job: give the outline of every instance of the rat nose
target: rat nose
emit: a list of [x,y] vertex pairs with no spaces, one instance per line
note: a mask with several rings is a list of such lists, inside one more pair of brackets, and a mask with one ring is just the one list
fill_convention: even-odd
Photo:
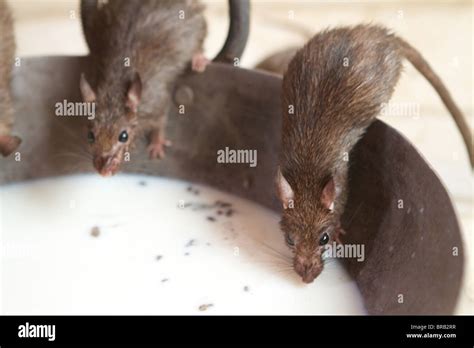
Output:
[[118,168],[119,162],[114,156],[94,156],[93,162],[94,164],[95,169],[99,172],[99,174],[105,177],[111,176],[115,174]]
[[294,268],[297,274],[301,276],[303,282],[308,284],[313,282],[316,277],[321,273],[322,269],[322,267],[316,264],[314,264],[310,261],[306,261],[306,260],[300,257],[296,257],[295,260]]

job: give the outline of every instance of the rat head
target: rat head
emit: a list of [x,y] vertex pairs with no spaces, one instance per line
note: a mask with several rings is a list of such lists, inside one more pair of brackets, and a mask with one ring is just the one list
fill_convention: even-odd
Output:
[[131,80],[126,83],[126,88],[125,93],[120,92],[115,95],[111,94],[112,88],[102,93],[96,94],[83,75],[81,76],[80,87],[83,99],[86,103],[94,103],[95,107],[95,113],[94,118],[89,124],[87,134],[87,139],[89,143],[93,159],[93,164],[98,173],[104,176],[110,176],[115,174],[119,169],[124,157],[128,152],[134,139],[138,122],[137,121],[137,112],[141,94],[141,81],[139,75],[135,74]]
[[293,266],[295,270],[301,277],[305,283],[310,283],[323,271],[323,254],[328,243],[335,239],[335,218],[333,212],[334,202],[336,195],[334,179],[331,177],[324,181],[323,187],[314,187],[314,192],[295,192],[280,171],[278,170],[276,181],[278,195],[284,209],[280,223],[285,239],[287,245],[294,253]]

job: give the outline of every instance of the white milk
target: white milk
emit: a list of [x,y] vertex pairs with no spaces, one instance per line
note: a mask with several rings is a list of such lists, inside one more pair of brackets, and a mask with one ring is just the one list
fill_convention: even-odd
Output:
[[[284,243],[278,224],[278,215],[256,204],[210,188],[178,181],[135,175],[122,175],[104,179],[96,175],[81,175],[10,185],[0,188],[2,255],[0,273],[2,314],[309,314],[365,314],[360,295],[354,283],[336,260],[330,261],[321,275],[310,285],[306,285],[277,254],[292,255]],[[231,203],[231,207],[212,207],[216,200]],[[93,226],[99,227],[99,236],[92,236]],[[232,208],[231,216],[225,215]]]

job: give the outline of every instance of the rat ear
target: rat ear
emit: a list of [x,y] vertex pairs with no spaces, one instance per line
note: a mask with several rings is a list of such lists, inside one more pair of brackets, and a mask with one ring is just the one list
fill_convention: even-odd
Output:
[[281,172],[280,168],[278,168],[277,173],[276,180],[275,180],[277,191],[278,196],[282,204],[284,209],[287,209],[290,203],[294,198],[294,193],[290,185]]
[[326,208],[332,210],[333,210],[336,193],[335,183],[333,177],[331,177],[324,187],[322,193],[321,197],[321,201]]
[[80,83],[80,88],[83,100],[86,102],[90,103],[95,101],[96,97],[95,93],[86,79],[84,75],[85,74],[81,74]]
[[9,155],[19,146],[21,142],[20,138],[16,136],[4,135],[0,135],[0,153],[5,157]]
[[138,107],[141,97],[142,86],[141,79],[138,73],[135,73],[133,78],[130,83],[127,93],[127,97],[126,104],[128,108],[130,108],[135,114],[137,111]]

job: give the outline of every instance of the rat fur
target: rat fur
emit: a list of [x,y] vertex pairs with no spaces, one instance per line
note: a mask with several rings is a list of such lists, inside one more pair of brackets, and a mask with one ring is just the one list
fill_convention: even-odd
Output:
[[4,0],[0,0],[0,153],[4,156],[10,155],[20,145],[21,141],[19,137],[11,135],[14,115],[11,92],[10,87],[12,75],[12,69],[14,61],[15,43],[13,29],[13,20],[10,9]]
[[341,230],[340,221],[346,201],[348,163],[349,153],[381,111],[383,105],[389,101],[401,74],[403,58],[407,58],[432,84],[457,122],[461,120],[460,129],[467,128],[462,115],[439,78],[415,49],[385,28],[377,25],[359,25],[352,27],[343,27],[324,31],[316,35],[293,57],[283,78],[282,97],[283,113],[280,164],[276,178],[276,189],[284,209],[280,223],[288,245],[294,252],[294,269],[306,283],[312,282],[321,272],[324,264],[322,255],[328,242],[339,241]]
[[150,158],[164,157],[164,148],[170,144],[165,135],[166,120],[171,101],[170,90],[172,83],[191,63],[193,70],[202,71],[207,63],[202,54],[203,41],[206,35],[206,24],[203,14],[204,7],[199,1],[185,0],[144,0],[140,1],[120,0],[111,0],[105,3],[83,0],[81,6],[84,33],[90,49],[91,64],[94,72],[90,78],[82,74],[80,87],[84,101],[96,103],[96,118],[91,122],[88,137],[91,147],[94,166],[101,175],[108,176],[116,173],[138,134],[148,135]]

